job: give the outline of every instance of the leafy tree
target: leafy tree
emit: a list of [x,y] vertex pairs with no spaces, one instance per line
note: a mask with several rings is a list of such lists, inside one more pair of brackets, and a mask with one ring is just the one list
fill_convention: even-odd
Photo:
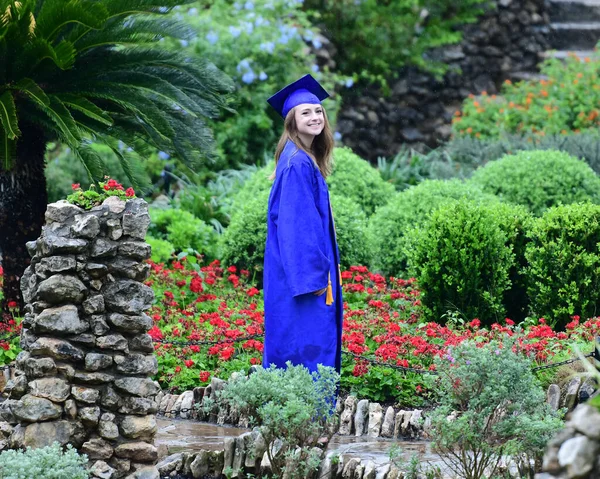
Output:
[[201,59],[161,48],[155,44],[165,37],[190,39],[194,32],[168,15],[171,9],[188,0],[0,0],[0,246],[5,274],[4,301],[20,300],[18,281],[29,260],[24,243],[38,237],[42,226],[47,199],[44,171],[44,152],[48,142],[59,141],[71,148],[91,178],[98,181],[104,173],[101,157],[90,147],[92,141],[107,145],[117,156],[132,185],[136,188],[135,155],[143,156],[153,147],[177,156],[190,165],[198,164],[212,150],[212,135],[205,122],[217,115],[226,103],[226,94],[231,91],[231,81],[213,65]]

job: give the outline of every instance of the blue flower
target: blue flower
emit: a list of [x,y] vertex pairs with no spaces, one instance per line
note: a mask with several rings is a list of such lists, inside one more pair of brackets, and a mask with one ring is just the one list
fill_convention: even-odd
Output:
[[239,37],[241,33],[241,31],[239,28],[232,26],[230,26],[229,29],[229,33],[235,38]]
[[260,14],[256,19],[255,22],[255,26],[258,27],[265,25],[265,26],[269,25],[270,22],[269,21],[264,19]]
[[312,40],[312,42],[313,46],[317,49],[320,49],[322,46],[322,42],[317,38],[316,38]]
[[250,66],[250,62],[248,59],[244,59],[240,61],[236,67],[237,72],[240,73],[243,71],[246,71],[251,69]]
[[272,54],[274,50],[275,46],[276,45],[272,42],[264,42],[263,44],[262,42],[259,48],[264,51],[265,51],[270,54]]
[[268,75],[263,71],[261,71],[259,75],[259,80],[264,81],[268,78]]
[[281,35],[281,36],[278,40],[279,43],[283,44],[287,44],[289,41],[289,37],[286,35]]
[[190,8],[187,13],[190,15],[194,16],[198,14],[198,8],[194,7],[195,8]]
[[219,39],[219,37],[217,33],[211,30],[206,36],[206,40],[212,45],[216,44]]
[[252,10],[254,9],[254,5],[253,2],[249,1],[247,1],[244,6],[245,9],[248,10]]
[[187,40],[182,39],[181,41],[180,39],[180,43],[183,47],[187,47],[189,43]]
[[247,34],[251,34],[253,31],[254,27],[253,23],[249,22],[243,22],[243,24],[242,24],[245,29]]
[[159,151],[158,154],[159,158],[163,160],[168,160],[170,157],[171,156],[167,153],[163,151]]
[[242,77],[242,81],[247,84],[251,84],[255,79],[256,77],[255,73],[251,70],[248,70]]
[[348,78],[345,82],[345,84],[344,84],[346,88],[351,88],[353,86],[354,82],[352,78]]
[[233,6],[235,9],[236,10],[240,10],[242,9],[242,5],[240,4],[241,3],[235,2]]
[[311,67],[311,70],[314,72],[319,72],[319,66],[315,64],[314,63]]
[[341,141],[342,137],[341,133],[337,131],[335,131],[333,136],[335,141]]

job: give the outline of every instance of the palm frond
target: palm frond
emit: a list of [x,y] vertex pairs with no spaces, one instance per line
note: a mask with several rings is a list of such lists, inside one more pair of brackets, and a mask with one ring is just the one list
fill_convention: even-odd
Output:
[[35,81],[30,78],[24,78],[13,85],[9,86],[9,88],[17,91],[23,93],[35,102],[48,106],[50,104],[50,100],[46,94],[39,85],[35,83]]
[[117,157],[122,168],[133,188],[137,190],[145,190],[151,186],[148,182],[147,176],[140,161],[139,155],[137,155],[132,152],[122,151],[113,144],[109,144],[110,147]]
[[44,112],[56,127],[55,131],[62,140],[71,147],[73,147],[79,144],[82,138],[79,130],[70,112],[60,100],[56,96],[52,95],[50,98],[50,105],[47,106],[39,104],[35,105],[43,112]]
[[168,14],[175,6],[193,3],[195,0],[104,0],[104,4],[108,11],[110,17],[143,13],[147,13]]
[[112,125],[113,121],[109,114],[87,99],[85,97],[72,94],[57,94],[56,97],[60,99],[67,107],[74,109],[99,122],[108,125]]
[[101,29],[108,18],[109,14],[107,8],[100,2],[89,0],[47,0],[42,3],[39,12],[35,15],[37,24],[35,28],[36,36],[52,41],[57,38],[65,27],[69,27],[75,24],[80,25],[88,29]]
[[34,73],[37,68],[43,61],[48,59],[52,61],[55,66],[62,70],[67,70],[73,66],[77,53],[72,43],[64,41],[54,47],[48,40],[38,37],[22,45],[22,49],[14,63],[13,68],[12,76],[18,78],[35,76]]
[[82,143],[82,144],[72,147],[72,150],[77,157],[81,162],[89,176],[90,181],[94,182],[98,182],[102,180],[107,167],[100,156],[86,143]]
[[15,162],[16,158],[16,139],[10,139],[8,134],[0,126],[0,169],[6,171],[10,170],[13,166]]
[[11,91],[5,91],[0,97],[0,123],[6,136],[11,140],[13,140],[21,134],[19,127],[14,99]]

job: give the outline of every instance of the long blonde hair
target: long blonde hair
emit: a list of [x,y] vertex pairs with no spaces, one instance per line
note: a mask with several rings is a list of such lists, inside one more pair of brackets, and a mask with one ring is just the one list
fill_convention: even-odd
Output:
[[[278,162],[288,140],[290,140],[300,149],[304,151],[314,158],[316,165],[325,179],[331,173],[333,168],[332,154],[334,146],[334,139],[325,109],[323,107],[324,127],[321,133],[315,137],[308,152],[299,138],[297,126],[295,119],[295,107],[288,112],[284,122],[284,131],[277,145],[275,153],[275,168]],[[270,177],[270,179],[275,179],[275,170]]]

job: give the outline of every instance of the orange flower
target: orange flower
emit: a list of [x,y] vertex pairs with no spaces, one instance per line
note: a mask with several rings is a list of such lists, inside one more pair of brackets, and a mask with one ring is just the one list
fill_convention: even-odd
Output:
[[527,98],[526,100],[526,104],[529,105],[532,103],[532,99],[531,98]]
[[577,74],[577,78],[582,78],[583,76],[583,75],[581,72]]
[[504,113],[505,112],[504,108],[501,108],[499,111],[499,113]]
[[591,61],[590,57],[585,57],[584,59],[585,63],[590,63]]
[[461,112],[462,111],[458,110],[454,112],[454,116],[461,116]]
[[561,129],[561,134],[566,135],[568,134],[567,130],[563,129],[562,131]]
[[483,96],[487,96],[487,91],[482,91],[481,94]]
[[510,107],[508,108],[514,108],[515,106],[514,102],[511,101],[508,106]]
[[476,138],[480,138],[481,137],[481,133],[479,132],[478,132],[475,134]]
[[474,101],[473,104],[474,107],[478,108],[480,105],[481,104],[477,101]]
[[543,97],[548,97],[548,92],[545,90],[541,90],[541,92],[540,92]]
[[573,79],[573,84],[576,85],[580,82],[576,79],[574,81]]
[[512,85],[512,81],[510,79],[506,79],[504,82],[505,85]]
[[472,127],[468,127],[466,131],[468,134],[471,134],[473,130]]

